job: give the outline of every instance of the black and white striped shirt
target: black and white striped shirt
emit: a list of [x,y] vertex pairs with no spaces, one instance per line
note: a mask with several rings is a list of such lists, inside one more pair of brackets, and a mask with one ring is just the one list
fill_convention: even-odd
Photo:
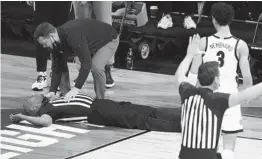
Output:
[[53,120],[54,121],[58,119],[64,118],[77,117],[87,116],[90,112],[90,108],[94,100],[94,99],[92,96],[83,94],[78,94],[74,99],[69,102],[65,102],[62,96],[60,99],[59,99],[42,106],[39,111],[39,115],[42,116],[40,115],[46,114],[50,116]]
[[228,99],[229,95],[221,93],[215,93],[211,90],[206,88],[197,88],[192,85],[188,83],[182,83],[179,88],[179,92],[181,97],[182,105],[181,123],[182,133],[182,139],[180,155],[180,159],[191,159],[195,158],[208,159],[216,159],[216,151],[220,134],[222,121],[224,112],[228,107]]

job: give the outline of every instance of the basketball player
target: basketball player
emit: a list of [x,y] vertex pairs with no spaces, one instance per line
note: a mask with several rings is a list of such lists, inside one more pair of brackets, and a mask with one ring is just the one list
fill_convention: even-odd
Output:
[[198,35],[194,35],[190,40],[186,56],[180,64],[175,76],[176,78],[176,82],[179,88],[179,93],[181,97],[182,109],[181,119],[182,139],[181,148],[179,156],[180,159],[218,159],[216,152],[221,130],[221,126],[224,114],[227,109],[236,108],[240,104],[253,99],[262,94],[262,83],[256,85],[239,92],[236,91],[229,94],[227,93],[220,93],[215,91],[220,85],[220,81],[223,85],[223,72],[220,72],[221,64],[215,61],[207,62],[200,65],[197,77],[200,87],[196,87],[190,84],[187,79],[186,74],[199,46],[200,38]]
[[[242,40],[233,36],[230,31],[230,27],[229,26],[234,16],[234,10],[230,4],[220,2],[212,5],[211,11],[212,21],[217,33],[208,37],[201,38],[199,49],[206,53],[202,56],[196,56],[192,64],[191,70],[189,74],[189,78],[191,83],[195,84],[199,66],[202,62],[215,61],[219,62],[220,80],[220,85],[216,91],[226,93],[234,93],[238,92],[238,85],[236,80],[237,72],[237,68],[239,64],[243,78],[243,84],[244,88],[252,87],[252,80],[248,58],[249,58],[249,52],[247,44]],[[232,159],[234,155],[234,151],[237,137],[238,133],[243,131],[242,120],[240,105],[229,109],[225,112],[224,119],[222,126],[223,138],[223,150],[222,154],[224,159]]]
[[10,120],[14,122],[18,122],[22,120],[25,120],[35,125],[40,126],[48,126],[53,123],[57,120],[62,118],[79,117],[87,116],[87,121],[92,124],[111,126],[133,129],[137,129],[157,131],[179,132],[181,131],[180,120],[181,108],[156,108],[148,106],[139,105],[133,104],[129,102],[116,102],[111,100],[103,99],[98,99],[94,100],[94,96],[79,94],[72,100],[68,103],[63,100],[63,97],[52,102],[49,102],[48,99],[42,95],[37,95],[25,100],[23,106],[25,114],[20,114],[10,115]]
[[119,38],[115,29],[111,25],[92,19],[87,19],[78,19],[69,21],[60,27],[56,28],[49,23],[43,23],[38,26],[35,31],[35,38],[43,47],[57,50],[52,54],[54,63],[52,75],[51,85],[48,96],[50,99],[54,96],[57,90],[58,86],[60,82],[62,72],[68,71],[67,60],[68,56],[76,55],[79,59],[81,63],[81,67],[77,78],[75,86],[65,95],[65,100],[69,101],[71,99],[77,94],[82,87],[88,76],[90,71],[92,72],[94,80],[94,87],[97,99],[103,99],[105,95],[105,86],[106,80],[104,68],[110,58],[114,55],[119,43]]
[[[74,7],[75,19],[89,18],[93,18],[97,20],[108,24],[112,26],[112,2],[110,1],[85,1],[72,1],[73,7]],[[114,85],[115,84],[113,79],[111,75],[111,69],[113,66],[115,59],[115,58],[116,57],[112,56],[107,63],[105,67],[106,81],[105,87],[108,88],[112,88]],[[75,61],[77,66],[78,71],[79,70],[80,62],[78,58],[76,57]]]

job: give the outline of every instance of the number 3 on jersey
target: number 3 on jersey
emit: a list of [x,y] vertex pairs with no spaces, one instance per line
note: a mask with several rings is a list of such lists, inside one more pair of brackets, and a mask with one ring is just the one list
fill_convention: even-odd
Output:
[[220,67],[223,67],[224,63],[224,59],[225,55],[223,51],[219,51],[218,53],[217,51],[218,60],[220,64]]

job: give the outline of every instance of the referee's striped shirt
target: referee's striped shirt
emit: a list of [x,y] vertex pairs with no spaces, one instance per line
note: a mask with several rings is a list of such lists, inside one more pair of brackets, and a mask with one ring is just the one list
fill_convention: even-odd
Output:
[[213,93],[213,91],[207,88],[197,88],[192,85],[188,83],[182,83],[179,88],[179,92],[181,97],[182,105],[181,121],[182,135],[181,148],[180,155],[180,159],[194,159],[198,158],[205,159],[216,159],[216,151],[220,134],[222,121],[224,112],[228,107],[228,99],[229,95],[221,93]]
[[90,108],[94,100],[94,97],[90,96],[92,95],[78,94],[74,99],[69,102],[64,101],[64,98],[62,97],[59,99],[52,102],[47,103],[47,104],[42,106],[39,111],[39,115],[42,116],[40,115],[46,114],[50,116],[53,120],[54,121],[58,119],[63,118],[78,117],[87,116],[90,112]]

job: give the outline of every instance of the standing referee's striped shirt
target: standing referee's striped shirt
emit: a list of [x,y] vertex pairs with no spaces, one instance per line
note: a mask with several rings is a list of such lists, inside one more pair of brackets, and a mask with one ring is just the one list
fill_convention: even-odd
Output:
[[217,159],[216,152],[220,134],[222,121],[224,112],[228,107],[228,102],[229,94],[219,93],[213,93],[213,91],[207,88],[198,88],[188,83],[182,83],[179,88],[179,92],[181,97],[182,105],[181,122],[182,134],[181,149],[179,157],[181,159]]

